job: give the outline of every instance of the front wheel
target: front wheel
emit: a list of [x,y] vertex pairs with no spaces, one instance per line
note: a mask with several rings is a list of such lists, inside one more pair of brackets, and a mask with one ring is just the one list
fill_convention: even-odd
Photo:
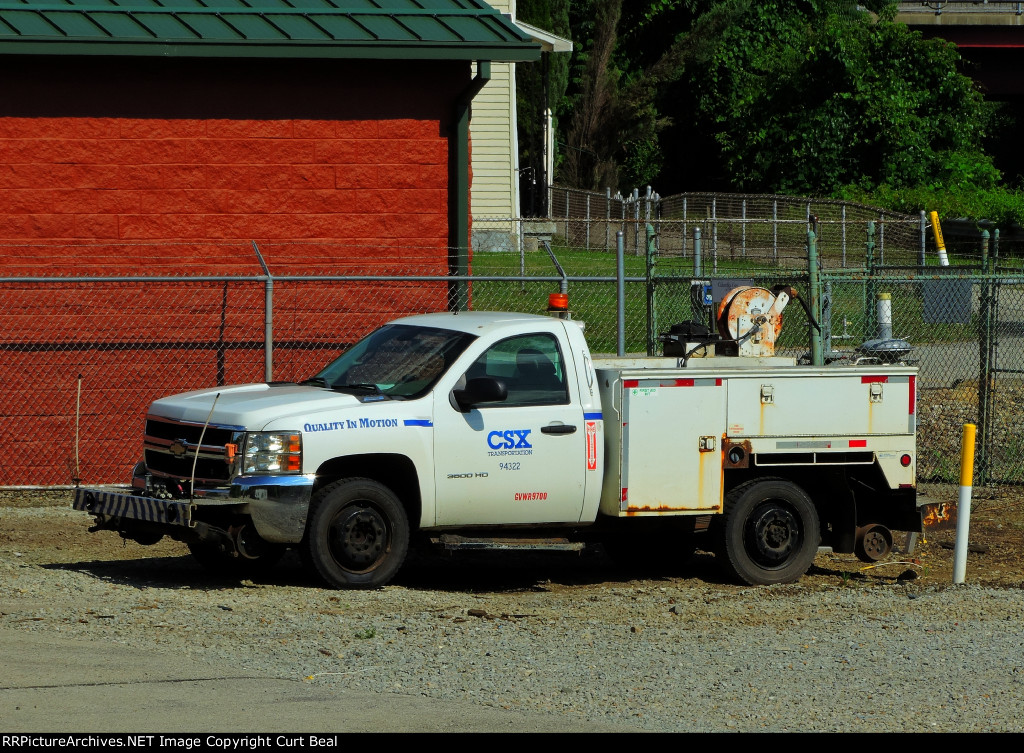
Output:
[[726,566],[739,580],[752,585],[764,585],[797,581],[807,570],[815,558],[820,541],[819,517],[812,501],[802,489],[791,482],[778,478],[768,478],[749,481],[734,488],[726,497],[723,524],[720,530],[719,550]]
[[339,588],[379,588],[389,582],[399,570],[407,554],[410,536],[407,516],[399,499],[385,486],[369,479],[356,478],[339,481],[325,487],[316,494],[310,503],[310,516],[304,548],[305,559],[329,585]]

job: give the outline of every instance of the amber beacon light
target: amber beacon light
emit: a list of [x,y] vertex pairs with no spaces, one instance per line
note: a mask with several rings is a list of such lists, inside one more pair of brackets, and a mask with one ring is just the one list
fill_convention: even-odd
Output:
[[549,295],[548,306],[548,312],[567,312],[569,307],[568,293],[559,292],[561,293],[553,293]]

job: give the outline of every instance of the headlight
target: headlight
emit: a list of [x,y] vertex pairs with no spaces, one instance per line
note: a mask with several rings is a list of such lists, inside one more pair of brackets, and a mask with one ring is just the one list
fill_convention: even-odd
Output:
[[242,473],[298,473],[302,470],[301,441],[301,433],[265,432],[254,432],[247,435],[242,460]]

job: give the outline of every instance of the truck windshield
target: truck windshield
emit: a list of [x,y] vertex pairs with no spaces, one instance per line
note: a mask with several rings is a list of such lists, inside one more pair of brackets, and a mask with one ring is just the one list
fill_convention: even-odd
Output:
[[390,324],[372,332],[306,382],[342,391],[396,398],[414,399],[424,395],[476,337],[471,334],[435,328]]

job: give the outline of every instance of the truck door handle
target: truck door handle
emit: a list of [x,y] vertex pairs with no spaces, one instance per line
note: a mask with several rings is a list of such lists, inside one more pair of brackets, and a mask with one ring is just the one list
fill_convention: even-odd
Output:
[[575,425],[569,425],[560,424],[556,425],[549,425],[541,428],[541,432],[547,434],[570,434],[575,432],[577,428]]

